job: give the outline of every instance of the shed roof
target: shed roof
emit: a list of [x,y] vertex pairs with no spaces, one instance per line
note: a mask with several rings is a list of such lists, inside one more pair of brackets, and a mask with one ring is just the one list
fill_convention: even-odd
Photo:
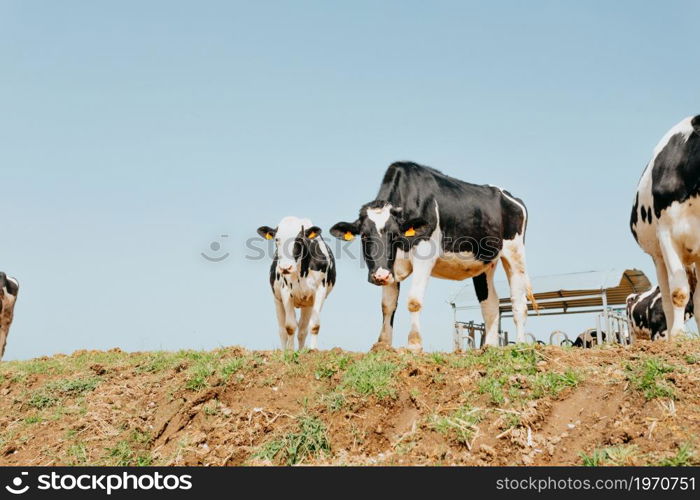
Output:
[[[532,289],[540,310],[558,310],[562,313],[573,312],[580,308],[594,309],[603,307],[603,292],[605,292],[608,306],[624,305],[628,294],[642,292],[651,288],[651,283],[644,273],[636,268],[624,270],[593,271],[541,276],[531,278]],[[460,309],[467,309],[479,306],[472,284],[467,283],[448,299],[449,303]],[[499,281],[494,284],[500,300],[500,309],[502,313],[511,311],[509,287],[507,281]],[[532,305],[528,302],[528,310],[533,311]]]

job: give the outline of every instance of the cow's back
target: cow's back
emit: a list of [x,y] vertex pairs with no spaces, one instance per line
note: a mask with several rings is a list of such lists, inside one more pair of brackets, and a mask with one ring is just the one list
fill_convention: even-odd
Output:
[[668,229],[679,242],[684,244],[693,251],[700,251],[700,238],[695,230],[683,235],[681,228],[689,223],[700,223],[700,202],[695,202],[700,192],[700,116],[687,118],[669,130],[655,148],[651,159],[640,179],[630,220],[630,227],[634,237],[645,251],[653,256],[660,255],[657,233],[660,227]]
[[527,214],[524,203],[505,190],[493,185],[477,185],[451,177],[435,169],[410,162],[396,162],[388,167],[376,199],[386,200],[394,206],[402,208],[408,217],[424,216],[419,209],[434,210],[433,205],[426,205],[425,200],[435,199],[438,203],[440,228],[443,236],[447,242],[458,241],[466,236],[481,241],[486,238],[511,239],[517,234],[525,229]]

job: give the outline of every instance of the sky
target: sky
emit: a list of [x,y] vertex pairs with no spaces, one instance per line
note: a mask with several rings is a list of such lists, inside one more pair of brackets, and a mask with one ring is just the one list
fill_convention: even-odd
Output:
[[[279,340],[268,276],[270,257],[250,249],[257,226],[275,226],[284,215],[308,217],[327,232],[335,222],[354,219],[360,206],[374,198],[386,167],[393,161],[411,159],[468,182],[503,186],[525,201],[530,213],[526,253],[530,276],[631,267],[642,269],[656,282],[651,259],[636,245],[627,226],[636,184],[655,144],[673,124],[700,111],[700,66],[697,53],[698,2],[510,1],[199,2],[122,0],[117,2],[4,0],[0,2],[0,178],[1,193],[0,269],[17,278],[21,287],[4,359],[20,359],[84,349],[167,350],[239,345],[252,349],[277,349]],[[319,347],[365,351],[376,341],[381,321],[379,288],[367,283],[356,243],[353,254],[338,258],[338,281],[323,310]],[[425,349],[450,350],[452,313],[446,301],[463,283],[431,279],[422,318]],[[591,316],[531,320],[527,330],[542,338],[559,328],[574,336],[595,323]],[[394,346],[406,346],[409,321],[404,288],[396,317]],[[202,255],[229,256],[216,263]]]

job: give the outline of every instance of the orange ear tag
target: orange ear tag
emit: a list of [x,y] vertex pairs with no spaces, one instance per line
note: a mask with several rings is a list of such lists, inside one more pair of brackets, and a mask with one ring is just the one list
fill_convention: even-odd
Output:
[[266,233],[265,236],[266,239],[269,240],[273,239],[273,237],[270,233]]
[[405,236],[410,237],[415,236],[416,234],[416,232],[414,228],[412,227],[405,231]]
[[316,232],[314,232],[310,233],[307,237],[310,239],[312,239],[316,238],[317,234]]
[[354,239],[354,234],[349,231],[345,233],[344,238],[346,241],[350,241]]

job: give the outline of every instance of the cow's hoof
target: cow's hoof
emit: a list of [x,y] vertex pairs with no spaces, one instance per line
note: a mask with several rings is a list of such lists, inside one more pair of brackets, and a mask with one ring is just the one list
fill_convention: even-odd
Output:
[[374,344],[370,350],[370,352],[396,352],[392,347],[392,346],[384,342],[378,342]]

